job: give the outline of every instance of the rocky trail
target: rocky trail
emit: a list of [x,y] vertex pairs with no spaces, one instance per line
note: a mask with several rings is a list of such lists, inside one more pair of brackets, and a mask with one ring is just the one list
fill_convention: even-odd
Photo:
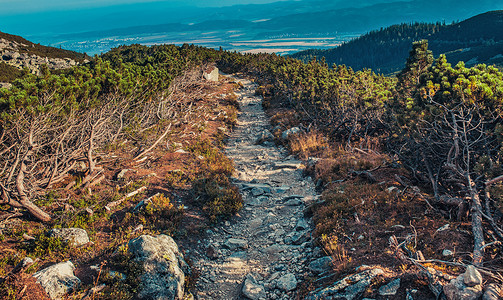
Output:
[[241,109],[238,119],[238,123],[227,144],[227,155],[234,160],[236,169],[235,182],[240,188],[244,201],[244,208],[237,216],[223,225],[208,231],[207,239],[200,244],[192,259],[195,267],[201,271],[196,287],[196,299],[295,299],[297,287],[307,272],[307,265],[320,250],[313,252],[311,240],[311,227],[303,215],[305,205],[316,198],[313,184],[309,178],[303,178],[303,166],[301,162],[288,155],[286,150],[278,147],[271,142],[266,141],[258,145],[257,140],[270,134],[267,130],[269,124],[261,104],[261,97],[253,95],[257,85],[246,79],[237,79],[244,87],[237,92]]

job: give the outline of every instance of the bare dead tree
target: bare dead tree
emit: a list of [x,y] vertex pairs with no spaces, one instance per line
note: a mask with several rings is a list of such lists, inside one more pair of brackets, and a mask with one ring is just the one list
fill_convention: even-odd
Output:
[[[168,136],[173,122],[180,119],[188,121],[197,113],[196,99],[200,98],[207,83],[201,81],[201,70],[194,69],[173,80],[168,91],[138,90],[125,94],[117,90],[108,92],[95,99],[83,99],[78,106],[52,105],[56,96],[55,91],[40,95],[38,101],[39,106],[45,108],[40,110],[31,110],[21,106],[10,112],[11,118],[0,119],[0,204],[7,204],[17,208],[23,208],[42,222],[51,222],[51,216],[33,203],[30,199],[35,199],[43,194],[54,185],[64,180],[75,168],[79,162],[85,162],[87,166],[86,176],[82,180],[83,186],[94,181],[101,169],[99,158],[107,144],[113,143],[126,136],[123,128],[128,128],[129,134],[141,134],[150,129],[160,132],[159,136],[149,134],[147,139],[141,140],[140,154],[144,155],[155,148],[160,142]],[[67,99],[58,99],[64,103]],[[103,180],[102,176],[96,180]]]

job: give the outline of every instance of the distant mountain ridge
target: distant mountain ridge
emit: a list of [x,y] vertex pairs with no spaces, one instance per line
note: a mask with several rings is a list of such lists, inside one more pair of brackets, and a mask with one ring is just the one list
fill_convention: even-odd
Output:
[[477,15],[461,22],[449,25],[442,23],[419,23],[395,25],[371,32],[335,48],[327,50],[307,50],[291,55],[292,57],[307,61],[315,57],[319,59],[324,57],[329,64],[344,64],[358,70],[369,68],[377,72],[387,74],[396,72],[402,69],[413,41],[424,39],[429,40],[429,46],[435,56],[444,53],[450,63],[455,64],[460,61],[464,61],[469,65],[480,63],[492,64],[503,66],[503,10],[497,10]]

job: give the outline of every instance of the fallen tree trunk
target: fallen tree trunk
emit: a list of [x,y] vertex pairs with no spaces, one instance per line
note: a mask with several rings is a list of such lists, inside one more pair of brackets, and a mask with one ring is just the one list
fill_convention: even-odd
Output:
[[19,197],[18,201],[22,206],[22,207],[27,209],[32,215],[38,219],[43,222],[50,222],[52,219],[50,215],[31,202],[26,194],[24,185],[23,180],[24,182],[24,174],[26,171],[26,165],[23,160],[21,164],[19,172],[16,179],[16,186]]

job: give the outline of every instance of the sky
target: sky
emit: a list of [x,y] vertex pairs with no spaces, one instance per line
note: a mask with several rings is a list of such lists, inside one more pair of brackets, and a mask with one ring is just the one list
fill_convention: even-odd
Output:
[[215,7],[239,4],[261,4],[274,2],[279,0],[191,0],[187,1],[177,0],[0,0],[0,6],[1,8],[0,15],[10,15],[43,12],[50,11],[72,10],[128,4],[133,4],[151,2],[164,2],[172,4],[174,6],[186,6]]

